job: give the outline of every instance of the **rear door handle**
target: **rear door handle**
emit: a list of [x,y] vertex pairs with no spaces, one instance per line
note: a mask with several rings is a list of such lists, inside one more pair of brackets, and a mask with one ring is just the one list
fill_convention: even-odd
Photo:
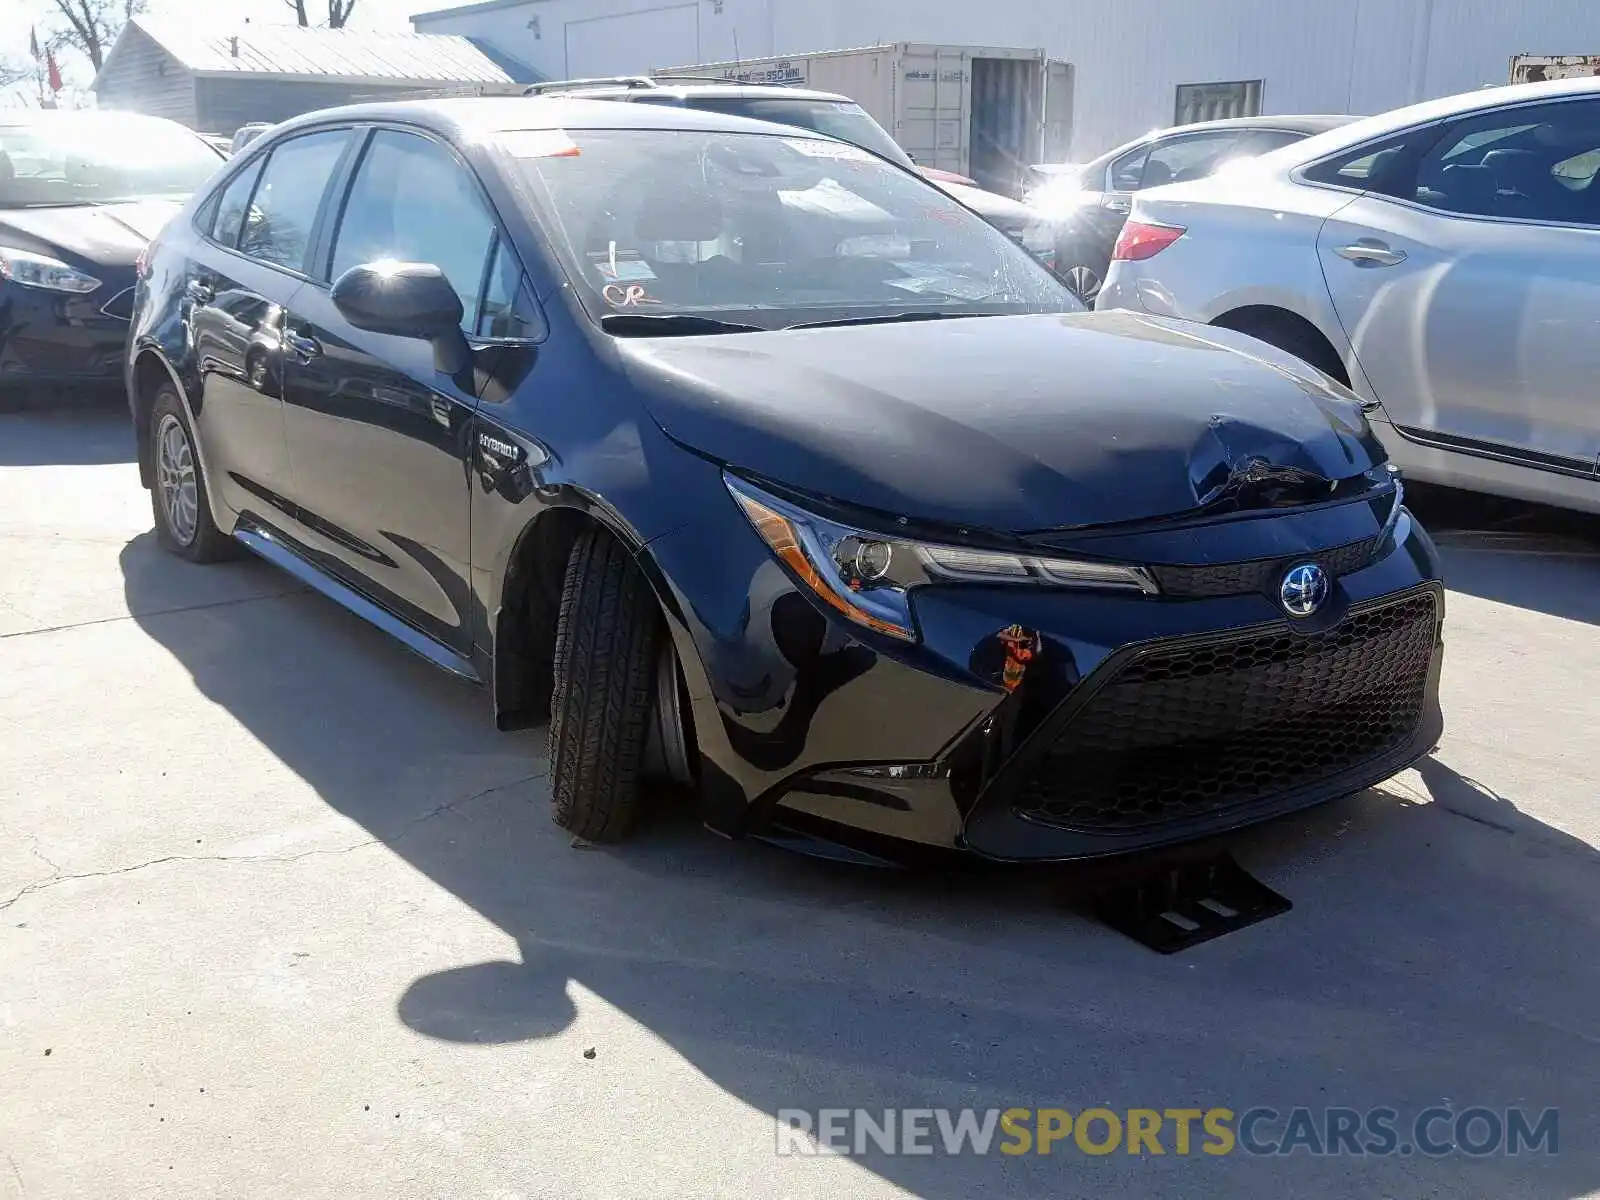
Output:
[[321,344],[314,338],[298,333],[290,332],[285,335],[285,344],[298,360],[303,363],[308,362],[321,354]]
[[185,288],[185,292],[189,299],[199,304],[209,304],[214,297],[214,291],[212,287],[197,279],[190,279]]
[[1131,199],[1126,196],[1106,196],[1102,202],[1103,209],[1109,212],[1119,214],[1127,214],[1131,212]]
[[1362,239],[1350,245],[1337,248],[1335,253],[1359,266],[1392,266],[1403,262],[1407,257],[1404,251],[1394,249],[1383,243],[1374,240]]

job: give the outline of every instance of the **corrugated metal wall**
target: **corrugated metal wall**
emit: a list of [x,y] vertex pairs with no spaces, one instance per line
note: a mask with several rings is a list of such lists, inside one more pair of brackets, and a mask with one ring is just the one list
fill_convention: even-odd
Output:
[[195,118],[195,80],[185,69],[150,38],[135,30],[129,33],[130,42],[109,71],[102,73],[96,82],[96,93],[100,107],[129,110],[166,118],[193,125]]
[[[716,61],[899,41],[1036,48],[1075,65],[1073,154],[1082,159],[1146,130],[1173,123],[1178,85],[1260,80],[1263,113],[1370,112],[1507,80],[1511,55],[1521,52],[1560,54],[1600,53],[1600,0],[1218,0],[870,0],[711,0],[698,15],[698,61]],[[639,38],[628,21],[607,21],[608,47],[585,68],[609,73],[642,72],[663,61],[644,33],[650,26],[642,14],[682,0],[541,0],[418,21],[418,30],[483,37],[555,78],[565,71],[565,30],[568,23],[639,12]]]

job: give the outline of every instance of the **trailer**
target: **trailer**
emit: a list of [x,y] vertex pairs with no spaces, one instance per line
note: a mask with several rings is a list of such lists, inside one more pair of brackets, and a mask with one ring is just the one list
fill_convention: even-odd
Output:
[[1044,50],[944,45],[905,42],[759,59],[663,68],[651,72],[657,80],[694,79],[810,88],[848,96],[874,117],[919,164],[970,176],[986,189],[1014,196],[1020,195],[1030,163],[1066,160],[1070,155],[1073,111],[1073,75],[1070,63],[1050,59]]
[[1578,55],[1558,56],[1527,54],[1518,54],[1511,58],[1510,79],[1511,84],[1529,83],[1571,78],[1600,76],[1600,55]]

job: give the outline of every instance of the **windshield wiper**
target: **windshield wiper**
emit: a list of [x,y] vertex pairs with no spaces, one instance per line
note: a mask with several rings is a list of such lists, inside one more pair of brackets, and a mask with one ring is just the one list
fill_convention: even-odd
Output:
[[600,325],[606,332],[621,336],[687,336],[707,334],[763,332],[763,327],[694,314],[642,314],[608,313],[600,316]]
[[981,317],[994,314],[977,313],[962,311],[953,312],[927,310],[842,318],[822,321],[806,322],[785,326],[786,329],[809,329],[885,323],[895,323]]

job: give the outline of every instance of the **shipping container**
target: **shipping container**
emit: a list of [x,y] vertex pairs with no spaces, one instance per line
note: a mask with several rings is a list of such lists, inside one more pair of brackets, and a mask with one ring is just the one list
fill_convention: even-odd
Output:
[[1517,54],[1511,59],[1510,82],[1514,84],[1580,77],[1600,76],[1600,55],[1578,55],[1560,56]]
[[1030,163],[1067,160],[1071,148],[1073,88],[1072,67],[1037,50],[905,43],[758,59],[655,69],[655,78],[700,78],[809,88],[848,96],[872,115],[919,164],[970,176],[988,190],[1019,196]]

